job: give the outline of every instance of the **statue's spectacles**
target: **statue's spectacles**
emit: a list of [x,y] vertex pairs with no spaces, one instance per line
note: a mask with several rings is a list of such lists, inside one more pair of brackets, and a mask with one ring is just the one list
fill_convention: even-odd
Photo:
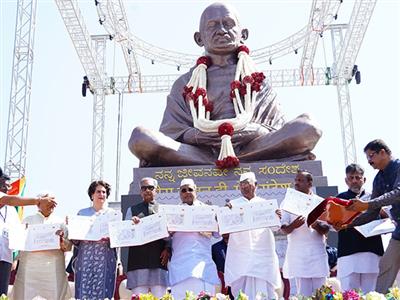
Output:
[[191,188],[186,188],[188,189],[184,188],[180,190],[181,193],[192,192],[195,190]]
[[147,190],[153,191],[155,188],[154,186],[141,186],[141,191],[143,192]]

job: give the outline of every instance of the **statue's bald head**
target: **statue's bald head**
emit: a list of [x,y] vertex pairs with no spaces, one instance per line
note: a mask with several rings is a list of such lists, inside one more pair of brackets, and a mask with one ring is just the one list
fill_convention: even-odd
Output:
[[220,2],[216,2],[206,7],[201,16],[199,26],[199,31],[201,31],[204,25],[209,19],[221,14],[228,14],[234,17],[235,21],[240,28],[240,24],[239,15],[236,9],[231,5],[226,3]]
[[206,8],[201,15],[199,27],[199,32],[196,32],[194,36],[196,42],[200,47],[204,46],[207,53],[222,54],[229,54],[236,51],[237,47],[248,37],[248,29],[242,29],[239,20],[238,14],[235,8],[226,3],[213,3]]

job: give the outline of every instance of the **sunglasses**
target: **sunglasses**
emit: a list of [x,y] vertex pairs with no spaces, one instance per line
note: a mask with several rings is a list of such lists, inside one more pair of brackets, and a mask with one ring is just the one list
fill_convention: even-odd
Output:
[[188,189],[184,188],[180,190],[181,193],[192,192],[195,190],[191,188],[186,188]]
[[153,191],[155,188],[154,186],[141,186],[141,188],[140,188],[142,192],[143,192],[147,190]]

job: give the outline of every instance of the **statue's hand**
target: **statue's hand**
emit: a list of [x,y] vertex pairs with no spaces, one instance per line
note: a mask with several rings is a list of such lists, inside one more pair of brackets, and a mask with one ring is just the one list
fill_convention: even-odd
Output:
[[234,147],[239,145],[248,143],[253,140],[260,136],[263,136],[269,133],[269,130],[261,125],[257,123],[249,123],[245,128],[237,132],[234,132],[232,139],[232,143]]
[[199,145],[206,146],[204,145],[215,147],[220,147],[221,143],[221,137],[217,134],[219,133],[211,133],[203,132],[199,130],[196,128],[190,128],[184,133],[183,137],[182,142],[186,144]]

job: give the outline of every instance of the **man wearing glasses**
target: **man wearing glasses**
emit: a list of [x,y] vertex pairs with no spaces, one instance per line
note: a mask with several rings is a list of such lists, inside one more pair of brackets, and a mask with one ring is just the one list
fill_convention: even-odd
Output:
[[[225,265],[225,281],[227,286],[231,286],[232,293],[236,298],[241,289],[247,295],[249,299],[256,299],[256,295],[260,292],[266,295],[267,299],[278,299],[275,290],[281,288],[281,281],[278,258],[275,249],[275,240],[272,232],[270,228],[262,228],[241,232],[231,233],[229,239]],[[233,200],[228,203],[229,207],[239,206],[251,202],[261,202],[266,200],[256,196],[257,181],[254,172],[248,172],[241,175],[239,181],[239,186],[242,197]]]
[[[206,291],[215,294],[217,285],[221,284],[217,274],[217,270],[212,258],[211,251],[212,243],[210,232],[175,232],[172,237],[172,257],[169,266],[169,276],[172,292],[175,299],[184,299],[186,291],[192,291],[196,295],[202,291]],[[196,206],[207,205],[197,200],[196,185],[192,179],[182,179],[180,186],[180,191],[179,193],[182,205],[190,205]]]
[[367,144],[364,149],[368,162],[373,168],[379,170],[373,181],[373,188],[371,201],[367,201],[355,199],[348,209],[355,211],[366,211],[352,222],[351,226],[361,225],[369,222],[377,218],[379,214],[380,210],[383,206],[392,205],[390,212],[391,216],[396,223],[396,227],[385,253],[381,259],[379,265],[379,273],[376,286],[376,291],[382,293],[386,293],[393,283],[400,268],[400,160],[392,157],[391,151],[384,141],[377,139]]
[[[161,239],[139,246],[129,247],[127,281],[127,288],[131,290],[135,294],[146,293],[150,292],[157,297],[161,298],[165,294],[166,290],[169,285],[168,278],[167,266],[171,251],[170,250],[169,242],[163,239]],[[140,195],[144,201],[129,208],[125,218],[127,220],[132,220],[135,224],[140,222],[140,218],[155,214],[158,210],[158,204],[155,199],[157,192],[158,182],[154,179],[149,177],[141,178],[140,185]]]

